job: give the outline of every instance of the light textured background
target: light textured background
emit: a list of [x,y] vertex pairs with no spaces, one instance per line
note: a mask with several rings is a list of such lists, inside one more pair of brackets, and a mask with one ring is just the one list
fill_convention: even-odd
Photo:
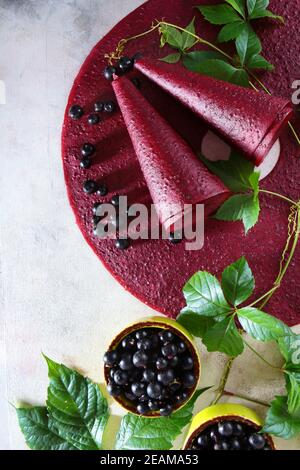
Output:
[[[94,44],[121,18],[143,2],[142,0],[0,0],[0,79],[6,83],[6,105],[0,105],[0,123],[1,167],[0,178],[1,250],[0,279],[1,291],[0,356],[0,449],[22,449],[27,447],[18,428],[14,408],[8,403],[27,402],[41,405],[46,398],[47,373],[44,361],[41,356],[42,351],[54,359],[76,367],[95,380],[102,381],[101,357],[112,336],[128,323],[153,312],[118,285],[106,271],[84,241],[76,225],[68,202],[64,185],[60,153],[60,132],[67,96],[78,69]],[[266,367],[251,353],[247,352],[236,361],[227,389],[268,400],[276,393],[281,393],[282,382],[272,369]],[[217,354],[208,355],[203,351],[203,386],[216,384],[225,358]],[[281,361],[271,347],[259,346],[274,363]],[[299,442],[279,443],[280,447],[300,448]],[[199,410],[208,401],[208,397],[199,402]],[[113,411],[119,415],[120,410],[114,405]],[[107,448],[113,443],[107,439]]]

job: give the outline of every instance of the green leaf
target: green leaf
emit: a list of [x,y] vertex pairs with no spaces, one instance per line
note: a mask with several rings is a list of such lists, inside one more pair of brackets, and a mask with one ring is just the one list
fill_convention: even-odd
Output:
[[245,1],[243,0],[224,0],[228,3],[239,13],[244,17],[245,13]]
[[268,10],[257,10],[251,14],[249,18],[251,20],[262,18],[269,18],[277,20],[284,24],[285,22],[284,18],[281,16],[275,14]]
[[179,51],[178,53],[174,53],[169,55],[165,57],[160,59],[161,61],[172,64],[176,63],[180,60],[181,56],[181,54]]
[[204,157],[200,155],[200,157],[205,164],[211,172],[218,176],[231,191],[237,193],[243,192],[253,188],[253,180],[251,180],[252,175],[255,174],[253,164],[244,158],[240,153],[236,152],[232,152],[229,160],[225,161],[211,162]]
[[260,207],[258,198],[253,195],[242,194],[240,195],[235,195],[231,197],[221,206],[217,212],[214,217],[218,220],[229,221],[236,221],[240,220],[243,222],[245,229],[245,234],[257,223],[260,211]]
[[242,303],[252,294],[254,287],[254,278],[251,270],[245,258],[246,257],[242,257],[234,263],[227,267],[224,271],[222,275],[222,288],[226,298],[234,307]]
[[269,5],[269,0],[247,0],[247,6],[249,15],[250,15],[256,10],[265,10]]
[[250,307],[246,307],[238,310],[238,318],[244,330],[251,336],[255,339],[265,342],[275,340],[288,334],[288,327],[282,322],[276,318],[258,309]]
[[214,319],[210,317],[204,317],[192,311],[186,306],[181,312],[177,318],[176,321],[184,327],[194,336],[202,338],[204,336],[208,329],[212,327],[215,323]]
[[237,21],[241,19],[240,15],[234,10],[231,6],[223,4],[208,6],[199,6],[197,7],[205,18],[208,21],[212,24],[217,25],[222,25]]
[[286,371],[286,386],[288,394],[288,411],[292,414],[296,412],[300,409],[300,372],[292,372]]
[[254,171],[249,177],[249,182],[252,189],[255,197],[257,197],[259,194],[259,181],[260,173],[256,171]]
[[199,63],[209,59],[215,59],[224,60],[224,56],[220,53],[215,51],[193,51],[188,53],[184,54],[183,59],[183,63],[186,68],[194,72],[197,72],[198,67]]
[[209,388],[197,390],[191,399],[185,406],[168,417],[164,417],[152,419],[134,415],[129,413],[122,418],[121,424],[116,441],[116,450],[168,450],[172,448],[174,441],[182,432],[184,427],[190,423],[192,417],[194,405],[199,396]]
[[46,358],[50,382],[48,389],[47,407],[51,418],[52,418],[60,437],[68,441],[81,450],[94,450],[101,449],[102,437],[109,415],[107,401],[103,396],[98,385],[83,376],[76,371],[56,363],[48,358]]
[[163,37],[163,44],[169,44],[170,46],[181,50],[182,46],[182,34],[177,28],[163,24],[160,27],[160,31]]
[[235,39],[241,34],[245,27],[245,23],[241,20],[242,21],[238,21],[224,25],[218,35],[218,42],[221,42],[219,43],[230,41]]
[[188,308],[194,312],[204,316],[213,317],[224,315],[230,311],[230,307],[225,298],[219,282],[212,274],[204,271],[199,271],[191,277],[184,287],[183,291]]
[[274,70],[274,66],[263,57],[260,55],[258,54],[253,56],[248,60],[247,65],[247,67],[251,69],[262,69],[271,71]]
[[194,71],[227,82],[233,83],[241,86],[248,87],[249,85],[249,78],[246,71],[242,69],[238,69],[223,60],[217,59],[208,59],[200,62],[194,66]]
[[30,449],[35,450],[79,450],[70,442],[62,438],[49,420],[46,407],[31,407],[29,408],[17,408],[17,414],[20,428]]
[[220,322],[216,322],[214,326],[207,331],[202,340],[206,347],[209,352],[217,351],[222,352],[226,354],[231,357],[235,357],[241,354],[244,348],[244,344],[241,335],[240,335],[234,322],[234,318],[232,317],[230,318],[226,318]]
[[251,58],[251,57],[260,53],[262,49],[262,47],[259,39],[251,27],[243,29],[242,33],[237,37],[236,42],[236,46],[238,54],[240,59],[241,65],[246,65]]
[[[194,37],[186,32],[182,32],[182,43],[181,47],[182,51],[188,50],[189,49],[197,42]],[[195,35],[196,34],[195,27],[194,22],[195,24],[195,18],[193,18],[193,19],[189,25],[185,28],[186,30],[187,31]]]
[[264,426],[261,432],[272,434],[280,438],[287,439],[293,438],[295,436],[300,433],[300,412],[293,413],[289,413],[288,408],[288,400],[286,396],[277,396],[272,402],[267,414]]

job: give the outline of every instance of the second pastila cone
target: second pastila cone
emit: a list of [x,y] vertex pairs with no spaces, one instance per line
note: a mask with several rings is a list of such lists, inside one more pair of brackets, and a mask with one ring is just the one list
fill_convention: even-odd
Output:
[[256,165],[261,164],[270,149],[293,114],[292,104],[286,99],[270,96],[263,92],[259,92],[189,71],[182,66],[168,64],[157,60],[142,58],[135,63],[135,67],[152,81],[176,98],[229,141],[233,145],[238,148]]
[[113,88],[145,179],[160,220],[166,229],[181,219],[186,209],[184,205],[205,204],[205,214],[212,214],[228,197],[231,193],[216,176],[210,173],[204,165],[195,155],[189,146],[150,104],[126,77],[114,79]]

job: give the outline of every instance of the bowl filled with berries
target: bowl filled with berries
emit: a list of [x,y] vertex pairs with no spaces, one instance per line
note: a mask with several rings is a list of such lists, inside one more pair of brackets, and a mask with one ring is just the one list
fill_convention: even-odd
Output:
[[275,450],[274,443],[270,435],[261,433],[262,426],[262,422],[258,415],[250,408],[236,404],[227,403],[213,405],[204,409],[193,418],[184,447],[185,450],[205,451],[222,450],[244,450],[248,451],[269,450]]
[[180,324],[173,320],[161,317],[151,317],[139,321],[127,327],[114,338],[104,356],[104,374],[109,394],[124,408],[129,412],[151,418],[169,415],[183,406],[187,403],[196,390],[200,375],[200,359],[192,337]]

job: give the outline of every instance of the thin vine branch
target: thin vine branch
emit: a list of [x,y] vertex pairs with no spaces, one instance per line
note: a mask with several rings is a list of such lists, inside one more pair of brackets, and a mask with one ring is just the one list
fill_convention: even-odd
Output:
[[266,407],[270,407],[270,405],[266,402],[252,398],[248,396],[241,394],[233,393],[226,390],[224,390],[223,395],[224,396],[233,397],[237,398],[250,402]]
[[230,357],[228,360],[223,373],[218,387],[217,392],[215,399],[211,402],[211,405],[214,405],[218,403],[222,396],[224,392],[229,376],[232,366],[234,359],[233,357]]
[[[288,236],[285,247],[282,254],[280,265],[279,273],[274,283],[274,287],[279,287],[286,272],[292,260],[298,243],[300,232],[300,213],[299,202],[297,206],[292,206],[288,221]],[[271,297],[273,292],[269,293],[260,306],[261,310],[267,304]],[[285,261],[292,239],[293,239],[292,245],[286,262]]]
[[243,337],[243,341],[246,346],[258,357],[266,364],[270,367],[277,370],[282,371],[282,368],[280,367],[275,366],[268,361],[260,354],[259,354],[257,350],[255,350]]

